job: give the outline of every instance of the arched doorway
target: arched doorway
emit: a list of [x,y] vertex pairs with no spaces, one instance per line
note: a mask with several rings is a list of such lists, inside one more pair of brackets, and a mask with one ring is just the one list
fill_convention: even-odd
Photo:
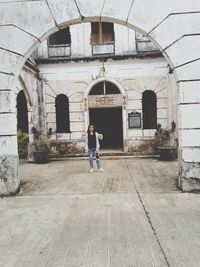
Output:
[[104,149],[123,149],[123,121],[122,110],[123,98],[119,89],[116,85],[110,82],[105,80],[98,83],[93,86],[89,93],[88,99],[89,111],[89,120],[90,124],[95,124],[96,130],[104,135],[104,139],[101,142],[101,147]]
[[61,94],[57,96],[55,101],[56,111],[56,132],[59,133],[69,133],[70,131],[70,127],[69,110],[69,100],[67,96],[63,94]]
[[150,90],[147,90],[143,92],[142,101],[143,119],[143,129],[156,129],[157,125],[157,102],[156,93]]
[[17,98],[17,129],[22,131],[23,132],[27,133],[29,132],[28,125],[28,114],[27,103],[25,95],[23,90],[22,90],[18,93]]

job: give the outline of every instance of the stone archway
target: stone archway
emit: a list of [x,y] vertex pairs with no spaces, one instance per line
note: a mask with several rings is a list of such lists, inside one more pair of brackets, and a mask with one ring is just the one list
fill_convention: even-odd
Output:
[[[126,105],[126,100],[127,98],[125,90],[119,82],[114,79],[107,77],[101,77],[90,84],[87,89],[85,93],[84,99],[85,103],[85,131],[87,131],[87,128],[90,123],[95,124],[97,131],[103,131],[104,139],[101,144],[103,149],[122,149],[126,152],[126,145],[127,133],[126,112],[127,114]],[[97,94],[91,95],[91,93],[95,88],[99,89],[99,84],[102,92]],[[109,93],[109,84],[113,87],[114,91]],[[109,103],[105,103],[104,101],[109,101]],[[106,116],[107,120],[103,120]],[[105,88],[107,84],[108,88]],[[97,104],[97,102],[101,104]]]
[[200,18],[200,2],[196,0],[189,1],[178,1],[170,0],[165,2],[158,0],[127,0],[120,2],[113,0],[69,0],[65,1],[61,0],[49,0],[45,1],[12,1],[0,3],[0,61],[5,63],[0,66],[0,122],[2,126],[0,132],[0,195],[7,195],[18,192],[19,186],[18,163],[16,129],[15,88],[20,71],[25,62],[41,41],[45,40],[49,35],[68,25],[84,22],[98,21],[99,20],[121,24],[130,28],[136,29],[144,34],[157,44],[170,65],[171,69],[174,73],[179,87],[179,119],[178,123],[179,131],[179,164],[180,168],[179,185],[184,191],[190,191],[196,189],[200,189],[200,123],[199,118],[195,115],[200,112],[200,75],[199,71],[200,63],[200,26],[199,22]]
[[127,131],[126,112],[126,101],[127,99],[126,92],[122,85],[116,80],[112,78],[108,77],[102,77],[94,81],[90,84],[85,92],[84,98],[85,106],[85,133],[87,130],[88,124],[89,124],[88,99],[89,94],[93,87],[99,83],[104,82],[109,82],[115,85],[120,91],[121,95],[123,99],[122,112],[122,118],[123,138],[124,142],[123,147],[125,152],[127,150],[126,143],[127,135]]

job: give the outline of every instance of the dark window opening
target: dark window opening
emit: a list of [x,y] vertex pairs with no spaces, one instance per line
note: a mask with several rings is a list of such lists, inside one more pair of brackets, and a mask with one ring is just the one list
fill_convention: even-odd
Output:
[[67,28],[60,30],[59,31],[55,33],[50,36],[49,35],[49,39],[48,42],[49,46],[53,46],[56,45],[54,46],[61,45],[59,46],[66,45],[70,45],[71,43],[71,39],[70,30],[68,26]]
[[92,90],[90,91],[90,95],[104,95],[104,83],[102,82],[97,84],[92,88]]
[[106,90],[106,94],[120,94],[121,93],[118,87],[114,84],[109,82],[105,82]]
[[114,41],[114,25],[113,23],[101,22],[94,22],[96,23],[91,23],[91,27],[92,33],[91,38],[92,44],[102,44],[113,43]]
[[142,101],[143,117],[143,129],[156,129],[157,125],[157,100],[156,95],[153,91],[147,90],[143,93]]
[[56,123],[57,133],[69,133],[70,131],[70,127],[69,110],[69,101],[67,96],[62,94],[61,94],[56,97]]
[[17,96],[17,129],[22,131],[26,133],[28,133],[28,114],[27,103],[25,95],[23,90],[19,92]]
[[118,87],[114,84],[110,82],[101,82],[97,84],[91,89],[93,90],[91,90],[89,95],[104,95],[115,94],[119,94],[121,93]]

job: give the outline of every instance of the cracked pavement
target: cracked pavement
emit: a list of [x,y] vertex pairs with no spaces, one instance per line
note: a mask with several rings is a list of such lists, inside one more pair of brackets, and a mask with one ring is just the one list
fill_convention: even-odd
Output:
[[21,193],[15,197],[0,199],[0,266],[4,267],[21,266],[67,266],[71,267],[86,266],[118,267],[125,266],[200,266],[200,199],[198,194],[188,194],[180,192],[176,187],[178,176],[178,162],[162,162],[155,159],[121,158],[122,159],[102,160],[104,173],[95,172],[91,174],[88,173],[88,163],[84,160],[71,160],[52,162],[46,165],[22,164],[20,168],[22,187]]

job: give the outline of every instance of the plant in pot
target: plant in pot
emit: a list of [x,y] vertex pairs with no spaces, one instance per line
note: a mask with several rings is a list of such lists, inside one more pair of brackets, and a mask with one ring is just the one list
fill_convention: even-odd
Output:
[[62,143],[61,145],[60,143],[58,150],[59,150],[59,154],[62,155],[66,154],[67,151],[66,144]]
[[18,150],[19,158],[22,159],[26,159],[28,155],[28,148],[29,138],[29,134],[24,132],[20,130],[18,130],[17,134],[18,146]]
[[171,129],[169,128],[162,128],[161,124],[159,124],[157,125],[157,129],[155,135],[155,144],[156,148],[159,153],[161,161],[162,160],[174,160],[177,156],[177,146],[175,130],[176,130],[176,123],[173,121],[171,124]]
[[50,149],[50,141],[49,137],[45,134],[39,134],[35,140],[32,144],[33,147],[34,145],[33,157],[36,163],[41,163],[39,164],[47,163],[49,161]]

